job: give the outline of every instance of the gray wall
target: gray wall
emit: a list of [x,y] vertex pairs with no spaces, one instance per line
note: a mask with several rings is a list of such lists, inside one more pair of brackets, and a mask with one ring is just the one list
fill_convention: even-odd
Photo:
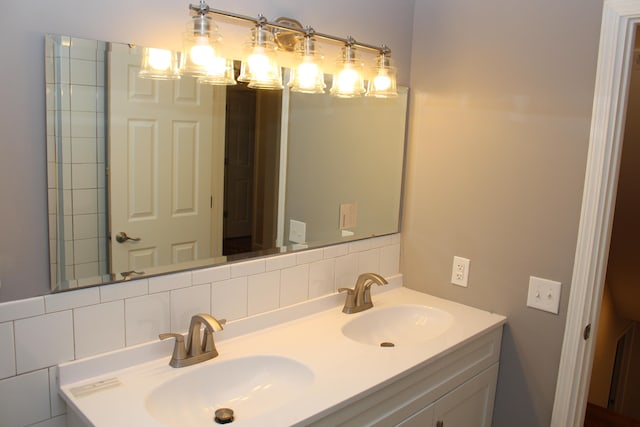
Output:
[[[19,0],[7,0],[2,3],[0,22],[0,39],[4,40],[1,50],[3,61],[0,76],[0,185],[0,302],[48,293],[49,274],[47,241],[44,76],[44,33],[59,33],[88,38],[135,43],[148,46],[180,48],[181,35],[189,18],[188,11],[189,1],[159,0],[152,3],[140,0],[115,0],[107,2],[64,0],[32,3]],[[400,70],[400,83],[408,85],[411,41],[411,19],[413,11],[413,0],[394,1],[378,0],[303,2],[292,0],[248,1],[216,0],[211,6],[255,17],[260,12],[271,19],[281,16],[291,16],[323,32],[343,36],[350,34],[360,40],[372,43],[386,43],[393,48],[393,56]],[[226,39],[246,38],[249,31],[236,25],[237,35],[228,30],[224,35]],[[327,60],[333,62],[335,56],[327,56]],[[221,30],[225,31],[225,23],[220,23]]]
[[[402,265],[406,286],[507,316],[494,419],[495,426],[546,426],[550,423],[575,250],[588,142],[602,4],[601,0],[544,0],[532,2],[456,0],[438,1],[416,0],[412,58],[410,135],[403,224]],[[528,281],[533,275],[563,282],[559,316],[526,307]],[[468,289],[449,284],[454,254],[471,259]]]

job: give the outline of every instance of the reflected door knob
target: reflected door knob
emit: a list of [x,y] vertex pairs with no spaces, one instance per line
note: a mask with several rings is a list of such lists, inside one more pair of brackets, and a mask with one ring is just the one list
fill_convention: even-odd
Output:
[[142,238],[132,237],[128,236],[125,232],[119,232],[116,236],[116,241],[119,243],[123,243],[130,240],[131,241],[140,241],[141,239]]

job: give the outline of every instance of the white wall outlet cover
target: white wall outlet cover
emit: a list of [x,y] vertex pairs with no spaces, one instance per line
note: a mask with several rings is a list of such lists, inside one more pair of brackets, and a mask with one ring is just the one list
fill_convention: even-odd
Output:
[[453,263],[451,281],[452,284],[464,287],[468,287],[468,279],[470,264],[470,259],[454,256]]
[[357,226],[357,203],[346,203],[340,205],[340,229],[344,229],[353,228]]
[[562,283],[546,279],[530,276],[527,302],[527,306],[556,314],[558,314],[561,288],[561,284]]
[[306,224],[307,223],[291,219],[289,227],[289,241],[293,243],[306,243]]

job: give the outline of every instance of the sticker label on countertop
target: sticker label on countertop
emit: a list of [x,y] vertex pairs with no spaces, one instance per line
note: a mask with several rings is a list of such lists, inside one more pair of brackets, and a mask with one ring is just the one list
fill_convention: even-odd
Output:
[[89,395],[90,394],[111,388],[116,387],[122,385],[119,379],[115,377],[80,386],[69,389],[72,395],[77,398]]

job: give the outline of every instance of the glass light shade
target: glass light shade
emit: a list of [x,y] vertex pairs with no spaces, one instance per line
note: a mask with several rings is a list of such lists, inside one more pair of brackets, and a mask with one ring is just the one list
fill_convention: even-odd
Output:
[[142,54],[141,66],[138,75],[139,77],[160,80],[166,80],[179,79],[181,75],[180,70],[180,54],[169,50],[152,48],[144,48]]
[[239,81],[248,82],[248,87],[258,89],[283,89],[281,69],[277,62],[276,53],[276,46],[274,40],[273,34],[261,26],[256,26],[252,31],[251,39],[246,45],[247,54],[241,64],[240,76],[238,78]]
[[378,65],[374,71],[375,75],[369,80],[368,85],[367,96],[386,98],[398,96],[397,89],[396,68],[390,65],[390,59],[388,55],[389,54],[381,53],[378,58]]
[[347,98],[362,96],[365,92],[363,73],[363,65],[356,57],[355,47],[349,45],[343,46],[343,52],[341,57],[337,62],[337,73],[333,75],[333,80],[332,87],[330,91],[331,95]]
[[298,47],[297,60],[297,64],[292,67],[290,78],[288,85],[293,92],[308,93],[325,93],[324,73],[322,67],[323,58],[317,51],[315,47],[315,39],[309,36],[305,36]]
[[218,29],[209,16],[203,15],[195,15],[187,25],[187,30],[183,36],[183,54],[184,58],[183,71],[198,76],[206,74],[210,63],[216,60],[219,56],[217,51],[221,38]]
[[233,60],[220,57],[215,57],[207,66],[205,74],[198,77],[198,81],[201,83],[216,85],[235,85],[236,83],[234,72]]

